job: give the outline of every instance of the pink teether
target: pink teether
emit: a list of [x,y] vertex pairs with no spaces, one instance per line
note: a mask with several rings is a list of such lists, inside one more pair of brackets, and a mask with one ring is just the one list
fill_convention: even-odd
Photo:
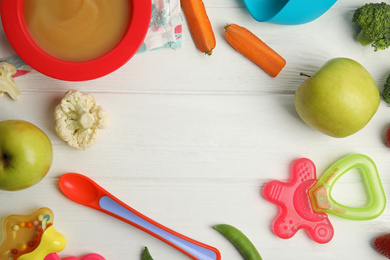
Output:
[[106,259],[101,256],[97,254],[89,254],[81,258],[73,257],[69,257],[62,259],[65,260],[104,260]]
[[[102,255],[94,254],[88,254],[81,258],[75,257],[76,256],[67,257],[61,260],[104,260],[106,259],[101,256]],[[62,259],[56,254],[54,253],[46,256],[44,260],[60,260]]]
[[309,189],[317,182],[316,177],[316,171],[314,163],[310,160],[306,158],[302,158],[295,161],[292,167],[292,179],[287,183],[274,180],[266,184],[263,191],[264,197],[269,201],[279,206],[280,211],[273,224],[273,230],[279,237],[287,239],[292,237],[300,229],[305,229],[312,239],[319,243],[327,243],[333,238],[334,231],[326,213],[319,213],[314,211],[309,196]]

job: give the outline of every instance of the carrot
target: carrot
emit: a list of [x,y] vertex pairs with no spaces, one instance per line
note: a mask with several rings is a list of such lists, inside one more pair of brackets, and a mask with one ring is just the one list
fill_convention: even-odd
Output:
[[266,72],[273,77],[276,77],[286,64],[285,59],[278,54],[255,35],[251,32],[245,28],[234,24],[229,24],[225,26],[225,37],[232,47],[259,66]]
[[181,6],[186,17],[189,29],[193,39],[197,47],[200,51],[210,55],[212,54],[212,50],[215,48],[216,44],[214,33],[203,2],[202,0],[181,0]]

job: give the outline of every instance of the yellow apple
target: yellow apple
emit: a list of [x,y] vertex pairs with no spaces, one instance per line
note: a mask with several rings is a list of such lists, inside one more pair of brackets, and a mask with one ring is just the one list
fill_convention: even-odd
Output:
[[0,122],[0,189],[13,191],[27,188],[35,184],[45,177],[51,166],[53,157],[53,153],[51,141],[45,133],[39,128],[33,124],[22,120],[8,120]]
[[374,80],[368,71],[360,63],[348,58],[334,58],[325,63],[314,75],[310,76],[300,85],[295,94],[295,107],[299,115],[303,121],[313,128],[333,137],[345,137],[353,134],[362,129],[369,122],[376,112],[379,106],[380,100],[380,94]]

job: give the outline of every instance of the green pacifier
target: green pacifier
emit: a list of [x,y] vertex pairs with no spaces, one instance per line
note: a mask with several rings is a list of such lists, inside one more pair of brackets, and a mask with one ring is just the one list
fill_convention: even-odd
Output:
[[[368,220],[376,218],[384,211],[386,204],[386,198],[375,163],[367,156],[360,154],[355,154],[344,158],[332,165],[309,191],[310,200],[311,200],[313,208],[316,212],[322,212],[353,220]],[[360,171],[366,190],[368,202],[362,207],[351,207],[343,205],[337,202],[332,198],[331,193],[334,185],[340,177],[352,169],[357,169]]]

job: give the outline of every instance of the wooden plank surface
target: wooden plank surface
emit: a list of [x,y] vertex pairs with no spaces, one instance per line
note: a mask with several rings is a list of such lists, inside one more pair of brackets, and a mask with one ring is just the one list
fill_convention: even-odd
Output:
[[[347,138],[339,139],[326,136],[309,128],[301,121],[294,108],[294,92],[303,81],[300,72],[313,73],[327,60],[337,57],[350,57],[362,63],[370,72],[381,90],[390,70],[390,50],[374,52],[370,47],[363,47],[354,40],[359,28],[351,22],[354,10],[367,2],[362,0],[340,0],[325,15],[308,24],[291,26],[255,22],[241,0],[204,0],[217,40],[217,46],[211,57],[198,52],[189,33],[186,21],[183,26],[183,47],[177,50],[163,49],[135,55],[126,65],[106,77],[86,82],[68,82],[56,80],[35,72],[15,80],[22,92],[17,103],[4,96],[0,101],[0,120],[21,119],[34,123],[47,133],[53,143],[54,159],[50,172],[40,183],[28,189],[16,192],[0,191],[0,219],[12,214],[25,214],[44,206],[52,209],[55,216],[54,226],[67,238],[67,246],[60,256],[78,256],[95,251],[110,260],[138,260],[144,246],[148,246],[155,259],[184,260],[189,258],[166,244],[135,228],[108,216],[73,203],[61,194],[57,185],[58,178],[67,171],[86,174],[126,203],[153,219],[180,233],[218,248],[224,260],[242,259],[237,250],[211,226],[222,223],[234,225],[246,234],[256,246],[264,259],[316,259],[320,260],[341,259],[383,259],[372,247],[374,237],[390,232],[389,208],[377,219],[369,221],[353,221],[329,216],[336,232],[332,241],[324,245],[314,243],[302,230],[289,240],[281,240],[271,231],[271,224],[277,213],[277,208],[262,197],[261,188],[271,179],[288,180],[291,162],[305,156],[315,162],[319,177],[332,163],[347,155],[361,152],[371,157],[377,165],[386,194],[390,194],[390,151],[384,143],[384,133],[390,122],[390,109],[383,100],[374,118],[363,130]],[[68,89],[75,89],[95,96],[99,104],[109,112],[111,119],[109,127],[101,131],[100,142],[86,151],[78,151],[66,145],[54,132],[53,110]],[[224,39],[223,26],[228,23],[236,23],[249,29],[283,56],[287,61],[287,65],[277,78],[272,78],[238,53]],[[334,192],[334,196],[347,204],[362,205],[365,199],[359,178],[352,174],[341,178]],[[2,44],[8,44],[2,35]]]

